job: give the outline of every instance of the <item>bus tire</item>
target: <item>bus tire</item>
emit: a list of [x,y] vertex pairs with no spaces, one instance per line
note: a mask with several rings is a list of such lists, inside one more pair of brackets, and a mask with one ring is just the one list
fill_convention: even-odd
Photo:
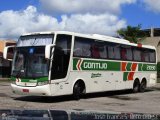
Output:
[[73,96],[75,100],[79,100],[81,95],[80,89],[81,89],[79,84],[78,83],[74,85],[73,92]]
[[139,92],[145,92],[145,91],[147,84],[146,79],[143,79],[140,85]]
[[140,83],[138,79],[137,78],[134,82],[133,87],[133,92],[135,93],[139,92],[140,87]]

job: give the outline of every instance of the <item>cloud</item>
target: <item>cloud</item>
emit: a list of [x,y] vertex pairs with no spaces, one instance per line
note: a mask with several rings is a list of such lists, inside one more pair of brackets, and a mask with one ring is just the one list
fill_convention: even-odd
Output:
[[160,13],[160,0],[143,0],[143,1],[145,4],[147,8],[148,9],[156,13]]
[[3,38],[15,38],[24,33],[29,32],[47,30],[51,30],[51,28],[58,28],[58,24],[57,19],[50,16],[45,15],[43,14],[39,14],[34,6],[28,6],[26,10],[20,11],[16,11],[10,10],[1,12],[0,15],[0,29],[1,27],[0,33],[0,37]]
[[99,14],[92,14],[88,13],[84,14],[61,15],[61,21],[56,18],[52,16],[43,14],[38,12],[36,7],[32,6],[28,6],[25,10],[17,11],[10,10],[1,12],[0,15],[0,27],[1,29],[0,34],[0,38],[11,39],[17,39],[17,37],[24,33],[33,32],[45,31],[64,30],[85,33],[96,33],[108,35],[114,35],[116,31],[117,30],[123,27],[125,27],[126,23],[126,21],[122,19],[120,19],[115,15],[107,13]]
[[95,15],[87,14],[84,15],[80,14],[75,14],[77,15],[72,15],[69,17],[65,16],[67,15],[62,16],[62,20],[60,24],[64,30],[68,30],[77,32],[86,33],[95,33],[107,35],[115,35],[116,31],[121,28],[125,27],[126,23],[126,21],[124,20],[119,20],[117,16],[112,15],[108,14]]
[[106,13],[118,14],[121,10],[121,5],[134,3],[137,1],[135,0],[103,0],[40,0],[41,4],[42,4],[43,8],[47,10],[55,13],[70,14],[81,13],[81,14],[85,13],[98,14],[102,14],[108,12]]

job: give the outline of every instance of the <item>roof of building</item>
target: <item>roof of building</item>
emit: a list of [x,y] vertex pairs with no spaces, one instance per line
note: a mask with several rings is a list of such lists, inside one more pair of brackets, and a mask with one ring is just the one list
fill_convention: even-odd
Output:
[[5,46],[15,45],[16,43],[16,41],[10,40],[0,40],[0,56],[1,58],[3,54],[3,50]]
[[[150,35],[153,34],[153,37],[160,37],[160,28],[152,28],[150,29],[142,29],[144,30],[141,30],[145,32],[147,37],[148,37],[152,36]],[[153,33],[151,33],[152,31]]]

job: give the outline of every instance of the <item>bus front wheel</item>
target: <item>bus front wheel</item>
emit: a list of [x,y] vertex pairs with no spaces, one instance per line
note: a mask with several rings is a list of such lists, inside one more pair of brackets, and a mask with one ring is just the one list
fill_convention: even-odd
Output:
[[81,89],[79,84],[77,82],[74,86],[73,91],[73,95],[74,99],[79,100],[81,95]]
[[84,81],[80,80],[78,80],[75,84],[73,88],[73,95],[74,99],[79,100],[81,96],[85,94],[86,92],[86,87]]

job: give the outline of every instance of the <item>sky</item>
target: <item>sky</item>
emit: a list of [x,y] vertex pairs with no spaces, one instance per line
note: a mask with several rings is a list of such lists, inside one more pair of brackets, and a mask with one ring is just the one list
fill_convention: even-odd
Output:
[[33,32],[50,31],[60,30],[76,32],[82,33],[93,34],[100,34],[112,36],[116,36],[116,31],[129,25],[136,26],[141,23],[142,29],[147,29],[153,27],[160,28],[160,0],[1,0],[0,7],[0,39],[12,39],[16,40],[21,34]]

